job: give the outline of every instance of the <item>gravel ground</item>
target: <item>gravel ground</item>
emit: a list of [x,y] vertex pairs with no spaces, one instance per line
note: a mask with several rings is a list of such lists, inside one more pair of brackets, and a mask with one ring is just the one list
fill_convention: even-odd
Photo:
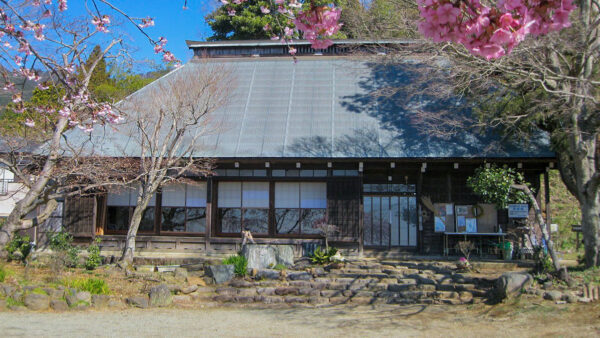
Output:
[[162,309],[111,311],[96,311],[61,313],[0,312],[0,337],[26,336],[53,337],[194,337],[313,337],[431,336],[458,337],[483,336],[557,336],[600,336],[600,315],[598,306],[562,307],[533,307],[528,310],[524,307],[491,307],[482,305],[470,307],[464,306],[389,306],[333,307],[313,309],[301,308],[261,309],[257,308],[223,307],[190,310]]

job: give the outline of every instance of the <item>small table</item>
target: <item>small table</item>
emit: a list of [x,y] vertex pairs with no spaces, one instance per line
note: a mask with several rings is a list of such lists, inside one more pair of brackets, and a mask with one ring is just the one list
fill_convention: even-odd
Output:
[[445,256],[449,256],[448,238],[452,236],[457,237],[464,237],[465,242],[469,237],[478,238],[479,240],[478,242],[480,257],[483,253],[482,249],[483,245],[481,239],[487,237],[498,237],[498,243],[501,243],[506,233],[478,233],[456,232],[443,232],[444,237],[443,244],[444,246],[443,251]]

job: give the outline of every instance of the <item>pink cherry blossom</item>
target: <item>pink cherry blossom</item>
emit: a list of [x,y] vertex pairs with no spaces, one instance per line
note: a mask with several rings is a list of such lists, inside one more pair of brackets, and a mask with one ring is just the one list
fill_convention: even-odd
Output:
[[267,14],[270,13],[270,9],[267,8],[263,6],[260,6],[260,9],[263,14]]
[[28,117],[24,123],[27,127],[33,128],[35,126],[35,122],[31,119],[29,118]]
[[145,28],[150,27],[155,25],[154,21],[152,18],[148,17],[146,18],[142,18],[141,21],[143,23],[139,24],[140,29],[141,28]]

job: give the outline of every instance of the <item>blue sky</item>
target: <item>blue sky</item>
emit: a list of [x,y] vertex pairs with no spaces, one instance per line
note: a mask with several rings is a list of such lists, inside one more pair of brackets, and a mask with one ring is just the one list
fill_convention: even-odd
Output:
[[[191,53],[185,44],[185,40],[204,40],[211,35],[211,28],[205,23],[204,16],[219,6],[217,0],[188,0],[188,10],[182,10],[184,0],[113,0],[112,3],[131,16],[140,18],[149,16],[154,18],[155,26],[146,29],[149,35],[155,39],[162,35],[168,39],[167,49],[174,53],[176,57],[185,62],[191,58]],[[123,36],[124,41],[135,48],[130,52],[135,60],[150,59],[160,63],[161,57],[155,54],[147,39],[130,23],[116,28],[119,32],[124,31],[127,35]],[[87,13],[86,5],[92,7],[91,0],[70,0],[68,3],[70,15],[79,16]],[[119,14],[112,11],[98,2],[102,14],[107,14],[113,19],[123,20]],[[138,70],[145,68],[144,66],[136,66]]]

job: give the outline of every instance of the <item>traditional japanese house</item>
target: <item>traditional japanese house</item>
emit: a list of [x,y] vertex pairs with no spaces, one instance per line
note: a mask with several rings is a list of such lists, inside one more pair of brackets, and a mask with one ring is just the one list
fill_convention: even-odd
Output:
[[[332,239],[335,246],[347,249],[347,253],[406,253],[439,254],[444,251],[445,238],[453,233],[486,234],[492,236],[510,227],[507,212],[482,203],[465,182],[477,167],[494,164],[510,166],[523,173],[536,189],[544,181],[548,192],[547,170],[557,161],[544,134],[526,142],[507,139],[490,131],[481,133],[468,129],[444,138],[420,127],[415,115],[424,110],[454,109],[457,116],[471,113],[456,99],[443,99],[426,95],[409,95],[404,91],[422,68],[418,60],[407,58],[386,63],[388,48],[402,48],[408,41],[364,41],[342,40],[325,50],[313,50],[307,41],[295,41],[297,62],[288,55],[288,48],[277,41],[186,42],[196,57],[175,72],[186,72],[209,63],[223,63],[233,68],[238,81],[229,103],[215,113],[226,121],[227,127],[203,138],[204,155],[217,160],[213,176],[195,178],[198,184],[177,184],[163,187],[151,202],[143,219],[137,241],[139,255],[181,255],[187,257],[236,251],[241,243],[240,230],[249,229],[258,243],[293,244],[300,251],[304,243],[321,243],[322,237],[314,225],[322,221],[338,228]],[[117,252],[123,243],[135,200],[131,193],[121,191],[89,197],[67,199],[64,210],[64,226],[80,238],[102,236],[103,250]],[[103,146],[104,156],[124,156],[109,146]],[[167,75],[148,86],[153,86],[171,75]],[[112,137],[109,142],[123,142]],[[143,90],[133,95],[145,95]]]

